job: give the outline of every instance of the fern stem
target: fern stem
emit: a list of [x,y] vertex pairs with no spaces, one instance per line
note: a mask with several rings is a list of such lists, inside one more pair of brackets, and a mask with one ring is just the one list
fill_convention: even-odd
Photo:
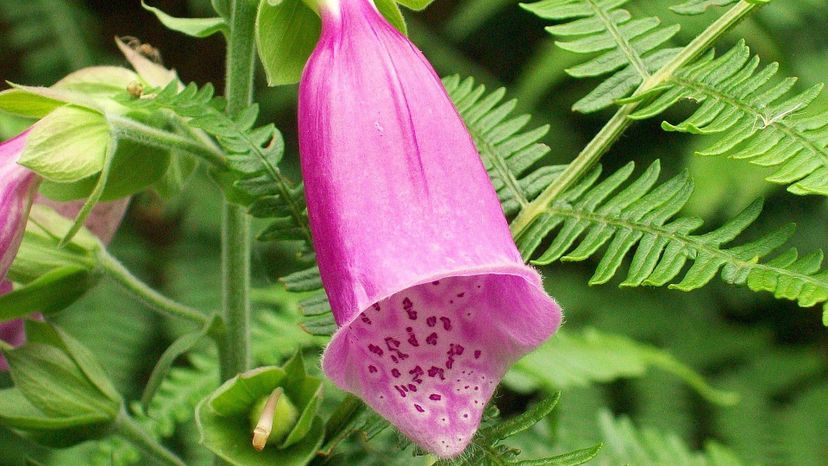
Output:
[[[243,208],[225,201],[223,208],[222,231],[222,270],[223,310],[227,330],[219,347],[221,379],[226,380],[247,369],[249,365],[249,331],[250,309],[249,297],[250,283],[250,219]],[[254,28],[256,11],[256,4],[247,0],[233,0],[226,60],[226,81],[225,96],[227,100],[227,114],[234,116],[250,105],[252,99],[255,58]]]
[[164,315],[183,319],[203,326],[208,322],[209,317],[196,309],[177,302],[161,294],[136,277],[119,261],[102,247],[97,256],[100,264],[107,275],[123,288],[150,308]]
[[[638,106],[638,101],[621,106],[614,115],[570,164],[559,177],[525,208],[521,211],[511,224],[512,234],[517,238],[563,193],[587,172],[612,146],[633,122],[628,118]],[[690,62],[711,46],[715,41],[739,22],[762,5],[742,0],[710,25],[666,64],[656,72],[643,81],[634,95],[641,95],[665,83],[677,70]]]
[[185,466],[185,463],[177,456],[152,437],[132,418],[124,411],[122,410],[115,423],[114,428],[115,432],[137,447],[146,454],[156,460],[155,462],[161,464],[179,466]]
[[205,161],[220,169],[226,169],[227,165],[224,155],[213,146],[187,138],[149,126],[134,120],[115,115],[107,115],[107,119],[115,137],[135,142],[147,146],[162,149],[175,149]]

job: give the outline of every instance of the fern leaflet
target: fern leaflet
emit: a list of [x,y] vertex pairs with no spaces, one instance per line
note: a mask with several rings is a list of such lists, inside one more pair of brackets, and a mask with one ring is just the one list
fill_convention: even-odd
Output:
[[523,7],[541,18],[564,22],[545,28],[548,32],[561,39],[556,43],[560,48],[575,53],[594,56],[585,62],[566,70],[571,76],[579,78],[611,75],[586,96],[574,104],[573,110],[586,113],[596,111],[613,105],[617,99],[628,96],[647,78],[677,54],[680,48],[659,48],[671,39],[680,29],[679,25],[661,26],[659,17],[634,19],[628,11],[621,8],[629,0],[542,0],[528,4],[522,4]]
[[758,262],[784,245],[793,233],[795,226],[789,225],[752,241],[724,248],[755,221],[762,209],[762,201],[755,201],[723,226],[704,234],[693,234],[703,223],[701,219],[689,217],[675,217],[693,193],[693,183],[686,172],[655,187],[661,168],[656,161],[637,179],[618,191],[631,175],[635,165],[630,163],[599,183],[600,167],[553,203],[517,242],[525,257],[533,257],[546,237],[552,236],[550,243],[533,263],[548,264],[560,259],[566,261],[581,261],[589,258],[604,245],[608,245],[589,284],[604,284],[615,276],[629,252],[634,251],[628,274],[620,286],[663,285],[673,282],[682,272],[688,262],[693,263],[677,283],[669,284],[670,288],[688,291],[704,286],[721,270],[721,277],[727,283],[747,286],[756,291],[771,291],[778,297],[797,301],[800,306],[807,307],[828,301],[828,271],[820,271],[822,251],[799,258],[796,249],[791,249],[766,262]]
[[695,134],[725,134],[715,144],[699,152],[700,155],[725,156],[735,159],[744,159],[758,165],[775,167],[775,173],[766,180],[781,184],[789,184],[788,191],[799,195],[812,194],[828,195],[828,111],[822,108],[808,112],[823,87],[820,83],[790,97],[789,92],[796,82],[796,78],[788,78],[776,83],[770,83],[778,68],[777,62],[759,68],[759,58],[751,55],[748,47],[742,41],[726,53],[716,58],[711,52],[690,66],[678,71],[660,87],[652,92],[639,96],[636,100],[648,99],[647,104],[630,116],[635,119],[651,118],[686,98],[701,104],[694,114],[679,124],[662,123],[662,127],[668,131],[677,131]]
[[721,7],[730,5],[737,2],[739,0],[689,0],[669,8],[676,13],[684,15],[696,15],[705,13],[709,7]]
[[509,116],[516,106],[516,100],[502,102],[506,90],[501,88],[485,96],[485,85],[476,85],[473,78],[460,79],[457,75],[443,79],[446,89],[466,124],[471,134],[507,215],[512,215],[527,205],[563,170],[564,166],[543,166],[536,169],[531,168],[550,152],[549,146],[537,141],[549,132],[548,124],[528,131],[523,130],[530,120],[530,115]]
[[284,143],[280,132],[271,124],[260,127],[254,127],[258,114],[258,105],[252,105],[233,118],[224,114],[224,99],[214,97],[214,90],[211,83],[199,88],[193,82],[180,91],[177,82],[172,82],[163,89],[148,91],[152,98],[132,99],[126,96],[120,101],[136,109],[170,111],[181,117],[186,118],[190,126],[203,130],[215,138],[227,154],[227,165],[235,172],[237,179],[234,184],[249,204],[249,212],[255,217],[271,219],[271,223],[258,236],[260,240],[301,240],[310,245],[310,232],[307,222],[302,185],[293,183],[284,176],[278,166],[284,152]]

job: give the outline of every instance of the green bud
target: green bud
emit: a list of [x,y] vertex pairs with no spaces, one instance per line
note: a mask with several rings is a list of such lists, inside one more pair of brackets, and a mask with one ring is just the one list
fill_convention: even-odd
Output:
[[4,352],[10,367],[10,373],[15,385],[12,389],[0,390],[0,423],[38,442],[52,446],[68,446],[106,434],[122,410],[122,399],[109,380],[104,370],[87,349],[60,329],[43,322],[26,321],[28,343],[22,347]]
[[324,424],[316,413],[321,400],[322,390],[321,380],[306,375],[301,357],[298,353],[282,367],[268,366],[242,373],[226,382],[199,404],[196,410],[196,419],[203,445],[229,464],[245,466],[249,465],[274,464],[285,466],[305,464],[314,457],[324,435]]

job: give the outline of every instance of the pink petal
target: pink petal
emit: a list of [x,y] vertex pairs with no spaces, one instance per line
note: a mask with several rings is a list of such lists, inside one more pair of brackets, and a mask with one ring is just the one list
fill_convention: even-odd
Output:
[[509,365],[541,343],[560,326],[560,307],[543,291],[540,276],[521,261],[497,197],[470,136],[436,74],[419,50],[380,16],[370,0],[331,0],[322,10],[324,32],[304,72],[300,88],[299,117],[301,160],[311,227],[321,275],[339,328],[323,357],[323,370],[338,386],[357,395],[422,447],[444,458],[461,453],[477,430],[483,409]]
[[27,131],[17,136],[0,144],[0,281],[4,278],[18,250],[25,228],[26,222],[39,179],[34,173],[16,163],[24,147]]
[[[0,322],[0,339],[14,346],[19,346],[25,342],[24,326],[23,319],[15,319],[15,320],[4,322]],[[0,295],[6,294],[12,290],[12,283],[6,280],[2,280],[0,283]],[[8,365],[4,357],[0,354],[0,372],[8,370]]]

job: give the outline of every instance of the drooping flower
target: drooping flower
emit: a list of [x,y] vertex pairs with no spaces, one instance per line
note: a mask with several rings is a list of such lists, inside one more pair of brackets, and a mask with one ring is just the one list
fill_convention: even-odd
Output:
[[[0,296],[12,291],[12,285],[5,277],[19,249],[32,203],[48,205],[66,218],[74,218],[82,207],[84,201],[56,202],[36,194],[40,178],[35,174],[16,163],[23,150],[28,130],[15,137],[0,144]],[[110,242],[122,220],[130,198],[125,198],[119,200],[97,204],[86,219],[85,226],[106,244]],[[8,322],[0,322],[0,338],[13,346],[17,346],[25,342],[23,319],[16,319]],[[9,369],[5,360],[0,354],[0,371]]]
[[471,138],[435,72],[419,50],[381,17],[371,0],[327,0],[320,5],[323,27],[321,38],[304,71],[300,87],[299,111],[300,151],[310,221],[320,272],[339,328],[323,356],[323,371],[341,388],[355,394],[422,447],[443,457],[458,455],[471,440],[479,424],[484,407],[509,365],[553,334],[561,322],[560,307],[544,292],[539,274],[524,264],[511,236],[503,211]]

